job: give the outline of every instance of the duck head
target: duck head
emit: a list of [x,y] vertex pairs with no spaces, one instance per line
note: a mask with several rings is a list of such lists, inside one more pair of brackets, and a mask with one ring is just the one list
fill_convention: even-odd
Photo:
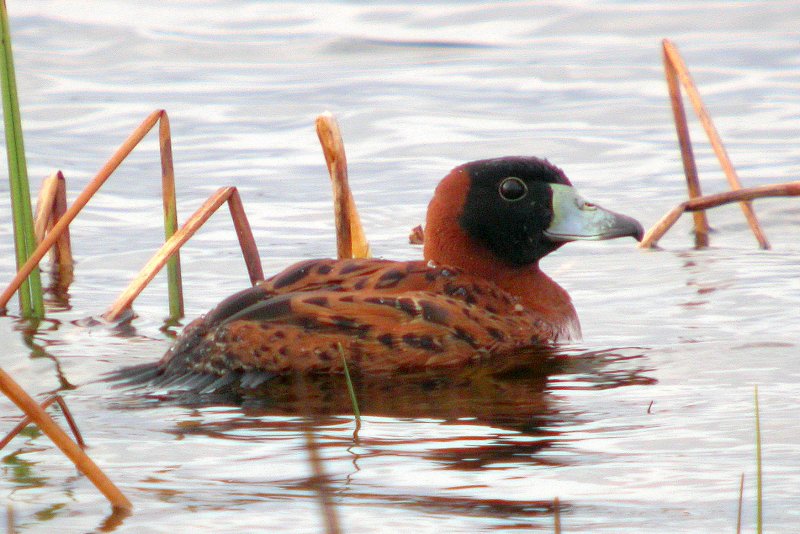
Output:
[[606,210],[582,198],[562,171],[545,160],[532,157],[506,157],[472,162],[456,167],[440,182],[429,205],[426,223],[424,257],[440,264],[452,265],[489,277],[498,270],[538,267],[539,260],[568,242],[579,240],[602,240],[628,236],[641,240],[643,227],[633,218]]

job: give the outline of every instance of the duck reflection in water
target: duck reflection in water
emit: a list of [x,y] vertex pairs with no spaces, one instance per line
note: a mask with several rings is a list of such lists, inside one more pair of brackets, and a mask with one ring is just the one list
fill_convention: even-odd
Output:
[[[578,413],[559,400],[559,392],[576,389],[599,390],[655,383],[642,363],[642,350],[630,348],[602,351],[579,351],[551,348],[519,350],[512,364],[503,369],[485,362],[456,371],[408,373],[389,377],[354,372],[351,377],[361,416],[406,420],[440,421],[444,424],[477,427],[474,441],[467,437],[430,447],[425,446],[426,440],[437,441],[435,437],[407,437],[407,444],[425,447],[425,457],[455,469],[474,469],[508,461],[549,465],[565,463],[567,456],[544,454],[552,447],[569,440],[568,431],[592,422],[590,414]],[[266,382],[255,388],[243,388],[233,383],[218,391],[201,395],[178,387],[135,389],[124,406],[128,408],[144,408],[172,404],[201,409],[207,406],[232,406],[230,417],[220,418],[218,412],[201,424],[178,424],[173,432],[180,434],[204,435],[214,438],[240,439],[243,434],[259,439],[275,430],[293,428],[299,432],[310,421],[312,428],[338,427],[352,420],[353,407],[344,376],[338,375],[285,375]],[[360,446],[370,446],[370,437],[359,437]],[[287,421],[286,416],[301,418]],[[465,438],[472,443],[464,447]]]

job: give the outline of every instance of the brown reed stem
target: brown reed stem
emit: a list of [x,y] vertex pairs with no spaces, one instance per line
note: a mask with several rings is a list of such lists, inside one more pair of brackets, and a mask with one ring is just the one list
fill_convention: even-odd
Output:
[[555,497],[553,502],[554,524],[554,534],[561,534],[560,507],[560,502],[558,497]]
[[[663,44],[663,58],[665,73],[676,130],[688,189],[689,197],[694,198],[701,196],[702,192],[699,180],[686,116],[675,67],[667,52],[667,43],[666,40]],[[705,211],[699,211],[694,214],[695,240],[696,247],[707,247],[709,243],[709,227]]]
[[228,199],[228,206],[243,256],[247,267],[250,280],[253,285],[260,281],[264,280],[264,275],[259,253],[242,201],[237,189],[235,187]]
[[[737,190],[742,188],[740,181],[712,119],[705,106],[688,69],[675,45],[669,39],[664,39],[662,44],[666,61],[670,63],[682,84],[707,135],[732,190]],[[749,225],[762,249],[769,249],[770,245],[756,217],[751,205],[746,202],[741,202],[741,208]]]
[[708,195],[689,200],[675,206],[647,231],[639,245],[640,248],[653,248],[658,241],[674,224],[685,211],[692,211],[703,210],[734,202],[751,201],[759,198],[785,196],[800,196],[800,181],[767,185]]
[[77,215],[128,155],[157,122],[163,114],[163,110],[156,110],[147,117],[128,137],[78,196],[73,203],[45,237],[28,259],[19,269],[15,276],[0,296],[0,310],[5,309],[7,303],[30,273],[36,268],[43,257],[67,228]]
[[[67,209],[66,198],[66,187],[64,175],[61,171],[57,171],[44,179],[38,196],[35,220],[35,231],[37,243],[41,243],[46,233],[51,231],[56,222],[63,216]],[[68,285],[73,266],[73,262],[69,232],[68,226],[51,249],[54,267],[61,273],[59,277],[59,285],[63,287]]]
[[[55,255],[54,260],[62,273],[67,269],[71,274],[74,264],[72,253],[69,228],[67,228],[59,237],[56,242]],[[53,205],[50,224],[48,226],[48,231],[51,231],[56,222],[63,216],[67,209],[66,190],[66,181],[61,170],[56,173],[57,188],[55,200]]]
[[91,459],[49,416],[4,370],[0,369],[0,390],[26,414],[76,466],[98,489],[110,502],[115,509],[129,511],[133,508],[132,504],[95,463]]
[[235,210],[234,223],[248,268],[252,283],[264,279],[257,250],[249,225],[246,220],[236,188],[231,186],[218,189],[184,224],[151,258],[128,286],[103,315],[106,320],[115,321],[129,308],[135,299],[166,263],[170,257],[194,235],[197,231],[217,210],[221,205],[235,196],[233,202],[236,207],[232,209],[232,214]]
[[34,229],[37,242],[42,242],[49,223],[52,221],[52,214],[58,187],[57,173],[54,173],[43,180],[38,196],[34,221]]
[[338,124],[332,114],[326,112],[316,118],[316,128],[325,158],[333,188],[334,210],[337,238],[337,257],[342,258],[363,258],[370,257],[370,251],[348,181],[347,161],[343,142]]
[[782,183],[767,185],[708,195],[695,199],[686,202],[686,211],[703,210],[734,202],[749,201],[766,197],[791,196],[800,196],[800,181]]

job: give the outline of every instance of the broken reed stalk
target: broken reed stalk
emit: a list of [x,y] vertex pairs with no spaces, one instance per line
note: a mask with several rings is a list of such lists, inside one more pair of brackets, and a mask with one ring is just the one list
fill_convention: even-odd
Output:
[[110,502],[114,510],[129,511],[133,508],[131,503],[96,464],[90,458],[49,416],[4,370],[0,369],[0,390],[29,417],[38,427],[75,465],[98,489]]
[[758,534],[762,534],[763,529],[762,488],[762,461],[761,442],[760,421],[758,391],[758,386],[754,385],[755,424],[756,456],[757,478],[757,513],[756,524]]
[[347,161],[342,137],[336,120],[331,113],[327,112],[317,117],[316,122],[317,133],[323,150],[333,189],[335,222],[337,238],[337,255],[340,259],[347,258],[367,258],[372,255],[364,233],[348,181]]
[[[742,188],[740,181],[712,119],[705,106],[688,69],[676,46],[669,39],[664,39],[662,43],[665,61],[670,67],[666,68],[669,83],[670,72],[677,76],[684,88],[704,129],[731,188],[735,191]],[[742,201],[741,208],[749,225],[762,249],[769,249],[770,246],[750,204]],[[681,127],[675,124],[679,131],[679,139]],[[681,144],[682,153],[685,147]],[[674,90],[670,88],[671,96]],[[686,133],[688,142],[688,129]],[[687,148],[691,150],[690,143]],[[689,177],[687,172],[687,181]],[[692,186],[690,181],[690,190]]]
[[[63,178],[61,171],[56,171],[43,180],[39,193],[36,206],[36,213],[34,219],[35,234],[37,242],[43,239],[48,227],[52,222],[53,215],[59,186],[59,174]],[[64,236],[69,236],[67,232]]]
[[[30,194],[15,76],[10,32],[6,2],[2,0],[0,4],[0,46],[1,50],[0,70],[2,81],[2,90],[3,112],[9,175],[17,269],[21,268],[34,252],[36,245]],[[19,296],[21,312],[24,317],[44,317],[44,303],[38,261],[17,284],[21,289]]]
[[260,259],[253,235],[244,211],[237,189],[229,186],[218,189],[167,241],[151,258],[129,285],[102,316],[107,320],[116,321],[130,307],[135,299],[168,261],[197,231],[216,211],[223,203],[228,202],[233,221],[252,284],[264,279]]
[[[46,253],[59,239],[73,220],[105,182],[157,122],[167,116],[165,110],[155,110],[125,140],[54,225],[27,260],[19,269],[17,273],[8,286],[0,295],[0,312],[4,311],[8,302],[31,272],[38,269],[38,265]],[[164,159],[162,155],[162,183],[169,180],[169,175],[164,172]],[[162,141],[162,145],[170,143],[167,135],[166,141]]]
[[[74,419],[66,403],[60,395],[56,394],[39,405],[44,410],[54,403],[58,404],[78,445],[82,449],[86,449],[85,443]],[[15,437],[31,423],[31,419],[29,415],[25,415],[21,421],[9,432],[7,436],[0,441],[0,451]]]
[[248,272],[249,278],[252,285],[264,280],[264,275],[259,252],[240,196],[237,189],[234,187],[228,199],[229,212],[231,216],[234,227]]
[[[702,196],[702,192],[699,180],[686,116],[675,66],[668,55],[666,42],[663,42],[663,58],[665,74],[674,120],[690,199]],[[698,211],[694,213],[695,247],[707,247],[709,243],[709,227],[705,211]]]
[[[173,161],[169,118],[165,112],[161,117],[159,125],[159,143],[162,173],[162,196],[163,206],[165,243],[178,230],[175,179]],[[176,320],[184,315],[184,306],[180,260],[179,254],[175,254],[167,262],[169,317]]]
[[409,235],[409,244],[416,245],[424,245],[424,231],[422,225],[418,225],[412,229]]
[[[44,179],[38,196],[35,220],[35,230],[37,242],[41,242],[54,225],[67,209],[66,196],[66,185],[62,171],[57,171]],[[60,291],[66,291],[72,279],[73,267],[73,261],[68,227],[51,248],[52,265],[58,272],[56,288]]]
[[734,202],[750,201],[760,198],[786,196],[800,196],[800,181],[767,185],[708,195],[688,200],[676,206],[666,214],[646,232],[638,247],[643,248],[649,248],[654,247],[660,238],[671,228],[684,212],[703,210]]

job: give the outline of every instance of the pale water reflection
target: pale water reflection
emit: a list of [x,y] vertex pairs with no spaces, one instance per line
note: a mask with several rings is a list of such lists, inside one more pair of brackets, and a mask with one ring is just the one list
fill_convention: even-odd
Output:
[[[792,532],[800,519],[799,421],[794,399],[800,397],[798,239],[800,211],[796,200],[764,200],[754,205],[774,248],[759,252],[736,205],[711,212],[712,248],[692,250],[687,217],[662,242],[663,252],[638,252],[629,241],[567,245],[543,262],[543,268],[571,293],[581,318],[585,339],[515,373],[436,377],[417,382],[356,380],[365,418],[356,437],[347,390],[337,381],[276,387],[271,398],[189,402],[152,391],[115,389],[99,378],[117,368],[157,360],[181,326],[166,325],[165,282],[160,275],[137,301],[134,321],[113,327],[96,320],[159,245],[161,200],[156,140],[139,148],[73,225],[76,276],[67,293],[52,297],[50,318],[37,325],[0,316],[0,366],[34,394],[62,391],[82,428],[92,456],[135,504],[132,517],[112,516],[104,499],[35,428],[0,451],[0,496],[13,507],[16,532],[319,531],[324,527],[306,431],[318,445],[331,499],[344,532],[553,530],[553,499],[558,496],[564,532],[714,532],[735,530],[739,477],[745,472],[744,526],[752,531],[755,511],[753,384],[759,384],[764,462],[764,515],[768,531]],[[9,2],[31,181],[62,168],[72,199],[128,134],[152,109],[167,108],[172,127],[181,220],[223,184],[239,187],[268,274],[298,259],[334,255],[329,185],[312,120],[327,108],[339,117],[348,151],[352,186],[374,252],[386,258],[418,258],[420,250],[407,244],[408,230],[421,223],[434,185],[451,167],[466,160],[512,154],[542,155],[562,167],[586,197],[650,224],[686,195],[661,65],[660,40],[668,36],[680,47],[746,186],[793,180],[800,176],[799,7],[793,2],[677,4],[668,2],[522,3],[437,2],[421,6],[351,2],[28,2]],[[187,318],[194,318],[248,282],[229,219],[217,215],[183,252]],[[699,129],[693,132],[703,186],[709,193],[728,187]],[[10,279],[14,269],[7,203],[0,206],[0,281]],[[0,399],[0,429],[11,428],[19,416],[7,399]]]

